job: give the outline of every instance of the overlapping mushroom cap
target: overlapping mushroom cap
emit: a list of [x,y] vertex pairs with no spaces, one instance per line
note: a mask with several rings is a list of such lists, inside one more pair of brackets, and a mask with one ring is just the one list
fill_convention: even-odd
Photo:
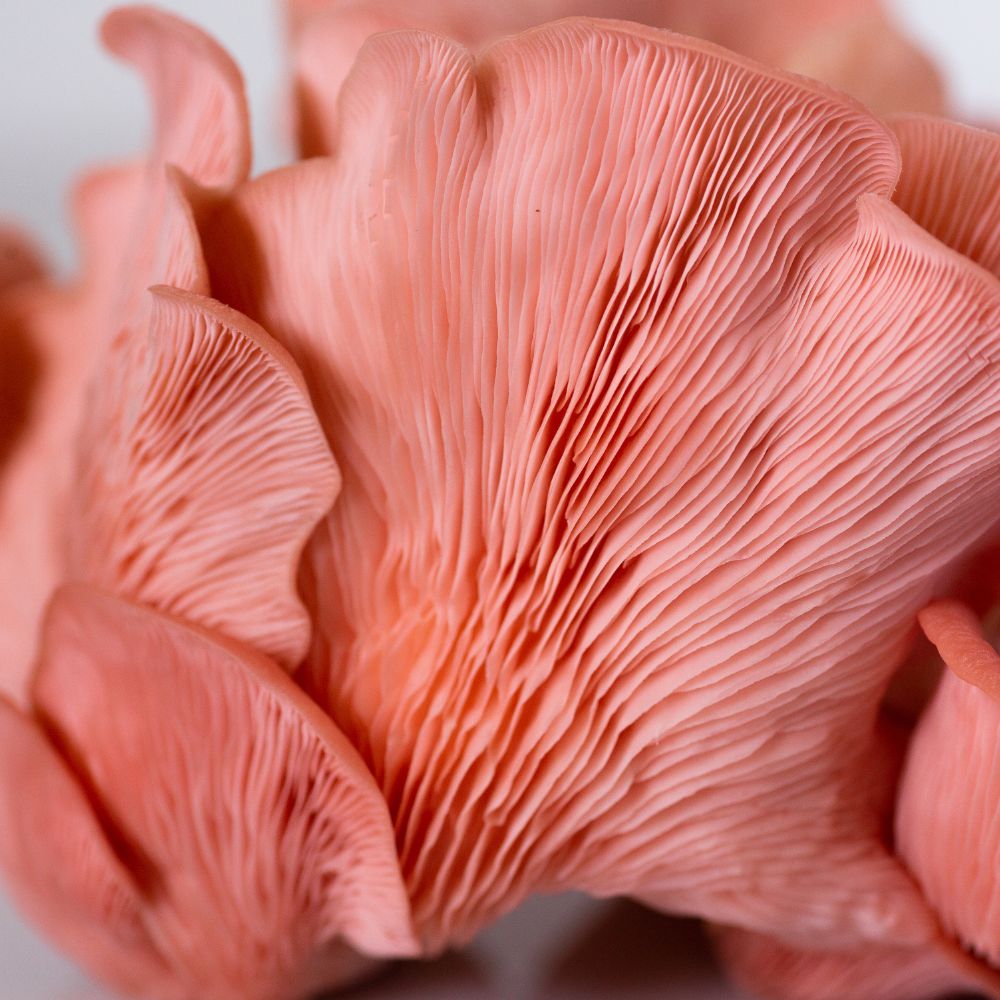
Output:
[[[30,599],[31,619],[62,580],[46,616],[27,711],[0,705],[0,859],[21,905],[70,951],[122,990],[163,998],[293,998],[356,974],[370,957],[433,952],[466,938],[532,892],[571,889],[628,896],[730,926],[724,950],[748,982],[806,997],[858,958],[886,999],[993,980],[955,941],[987,950],[928,863],[913,883],[885,836],[896,772],[879,701],[911,644],[917,615],[995,537],[1000,485],[1000,280],[987,269],[993,243],[970,199],[984,191],[943,167],[948,213],[932,195],[934,155],[954,150],[922,137],[923,122],[899,125],[899,136],[842,95],[702,43],[634,25],[578,19],[545,26],[472,53],[438,35],[401,30],[367,42],[341,89],[334,57],[317,127],[329,154],[246,183],[245,115],[232,63],[188,25],[142,10],[109,21],[108,39],[148,69],[160,112],[157,144],[146,166],[108,180],[128,243],[124,278],[101,284],[101,317],[80,349],[98,372],[90,390],[69,363],[49,462],[71,503],[35,512],[53,559]],[[29,499],[35,487],[10,464],[3,487]],[[955,139],[995,163],[978,132],[955,131]],[[907,764],[904,791],[921,785],[918,756]],[[898,189],[900,146],[917,150]],[[79,426],[75,464],[64,414]]]
[[34,719],[0,701],[0,748],[4,779],[0,784],[0,859],[18,903],[69,952],[126,994],[189,1000],[196,997],[242,1000],[297,998],[366,969],[352,945],[370,955],[411,953],[412,936],[385,806],[359,758],[336,728],[274,662],[243,646],[142,608],[79,587],[59,591],[45,626],[45,643],[33,691]]
[[572,15],[632,21],[705,39],[777,67],[824,81],[854,95],[879,112],[921,112],[941,115],[946,109],[945,87],[932,61],[903,34],[878,0],[519,0],[513,4],[479,0],[284,0],[294,57],[297,132],[306,156],[331,151],[335,128],[337,95],[365,39],[378,32],[404,28],[428,29],[459,40],[474,51],[515,32]]

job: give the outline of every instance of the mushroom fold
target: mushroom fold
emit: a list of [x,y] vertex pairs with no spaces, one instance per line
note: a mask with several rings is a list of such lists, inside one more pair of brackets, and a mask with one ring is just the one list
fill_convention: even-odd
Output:
[[83,434],[70,531],[68,575],[213,628],[258,648],[290,668],[302,659],[310,638],[310,621],[295,591],[296,568],[307,537],[332,504],[338,487],[337,471],[295,365],[262,329],[223,305],[185,292],[163,287],[154,290],[149,330],[128,332],[116,341],[93,388]]

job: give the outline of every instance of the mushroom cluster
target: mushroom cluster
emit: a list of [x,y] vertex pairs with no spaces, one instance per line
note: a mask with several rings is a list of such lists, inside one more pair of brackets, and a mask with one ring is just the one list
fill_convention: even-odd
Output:
[[593,0],[502,3],[289,0],[299,161],[254,179],[242,78],[227,54],[195,27],[151,8],[124,8],[106,18],[104,41],[147,79],[156,137],[145,158],[86,176],[74,197],[84,263],[72,284],[55,282],[15,230],[0,230],[0,863],[14,900],[59,946],[124,994],[161,1000],[296,1000],[359,979],[380,959],[434,955],[461,943],[535,892],[622,896],[707,921],[734,981],[775,1000],[923,1000],[966,989],[1000,998],[1000,657],[993,647],[1000,586],[1000,135],[948,122],[940,77],[871,0]]

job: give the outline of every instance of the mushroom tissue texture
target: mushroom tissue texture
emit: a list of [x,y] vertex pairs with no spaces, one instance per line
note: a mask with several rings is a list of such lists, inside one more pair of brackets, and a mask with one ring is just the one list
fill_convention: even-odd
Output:
[[241,75],[223,50],[191,25],[151,8],[124,8],[105,20],[104,43],[146,78],[156,127],[147,155],[85,176],[73,198],[83,266],[73,282],[56,282],[18,229],[0,230],[0,868],[21,910],[91,972],[125,994],[155,1000],[299,1000],[368,975],[379,960],[432,956],[461,943],[533,894],[577,890],[705,919],[733,981],[759,996],[797,1000],[921,1000],[969,990],[1000,998],[1000,842],[993,814],[1000,791],[1000,632],[1000,136],[926,115],[948,109],[939,75],[872,0],[660,2],[386,3],[292,0],[286,6],[300,160],[254,180]]

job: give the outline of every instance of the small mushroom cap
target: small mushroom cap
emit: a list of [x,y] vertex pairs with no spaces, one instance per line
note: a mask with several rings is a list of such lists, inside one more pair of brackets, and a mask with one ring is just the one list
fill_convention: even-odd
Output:
[[339,487],[339,475],[295,364],[259,326],[213,300],[162,286],[154,289],[148,329],[130,329],[115,342],[91,391],[82,437],[69,532],[68,578],[83,581],[222,631],[265,652],[291,670],[303,658],[312,627],[296,591],[296,573],[303,545],[318,521],[328,512]]
[[[117,988],[159,1000],[293,1000],[357,975],[374,956],[411,954],[415,944],[385,803],[360,758],[334,724],[272,661],[229,640],[81,586],[61,589],[49,610],[33,696],[40,726],[10,707],[0,712],[0,809],[0,863],[26,911],[94,972]],[[32,789],[27,808],[17,808],[27,781]]]
[[1000,790],[1000,657],[983,633],[978,619],[969,608],[955,601],[941,601],[920,612],[921,625],[939,651],[947,668],[932,702],[921,719],[911,743],[899,795],[896,826],[898,848],[940,918],[943,928],[965,947],[995,968],[1000,967],[1000,878],[996,864],[1000,851],[1000,832],[994,819]]

